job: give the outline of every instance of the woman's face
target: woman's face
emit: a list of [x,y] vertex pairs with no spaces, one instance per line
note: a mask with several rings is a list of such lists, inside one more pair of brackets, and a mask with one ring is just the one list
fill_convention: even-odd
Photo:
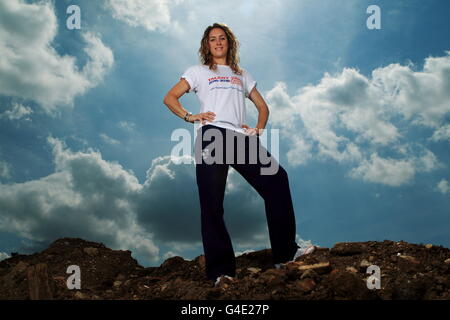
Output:
[[213,56],[213,57],[218,58],[226,58],[228,50],[228,41],[225,32],[220,28],[213,28],[209,33],[208,43],[209,47],[209,50]]

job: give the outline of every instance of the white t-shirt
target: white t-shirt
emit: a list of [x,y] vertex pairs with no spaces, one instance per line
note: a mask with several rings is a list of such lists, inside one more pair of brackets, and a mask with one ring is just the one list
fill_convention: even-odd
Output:
[[[245,98],[248,97],[252,89],[256,86],[256,82],[253,78],[250,73],[243,69],[242,75],[234,74],[232,69],[226,65],[217,65],[217,71],[210,70],[207,65],[198,64],[190,67],[182,74],[181,78],[183,78],[190,84],[190,89],[188,92],[194,91],[200,102],[200,113],[211,111],[215,113],[215,117],[212,122],[205,120],[205,125],[210,124],[239,132],[246,133],[242,127],[246,120]],[[199,127],[203,126],[200,122]]]

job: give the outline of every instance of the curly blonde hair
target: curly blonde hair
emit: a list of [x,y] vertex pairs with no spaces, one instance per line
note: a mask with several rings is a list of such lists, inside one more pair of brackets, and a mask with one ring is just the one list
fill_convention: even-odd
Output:
[[215,23],[207,27],[204,32],[203,36],[201,40],[201,45],[199,51],[200,60],[203,65],[208,65],[210,70],[217,71],[217,65],[213,62],[213,58],[211,53],[210,53],[208,44],[210,31],[214,28],[219,28],[223,30],[226,35],[228,42],[227,63],[235,74],[242,74],[242,70],[239,66],[239,58],[238,53],[239,43],[237,39],[231,29],[224,23]]

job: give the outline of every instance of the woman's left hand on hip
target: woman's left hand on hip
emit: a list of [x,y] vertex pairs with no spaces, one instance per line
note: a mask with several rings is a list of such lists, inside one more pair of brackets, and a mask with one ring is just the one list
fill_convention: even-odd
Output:
[[263,134],[263,130],[265,129],[251,128],[245,124],[244,125],[243,123],[242,128],[244,128],[246,133],[250,135],[257,135],[259,136]]

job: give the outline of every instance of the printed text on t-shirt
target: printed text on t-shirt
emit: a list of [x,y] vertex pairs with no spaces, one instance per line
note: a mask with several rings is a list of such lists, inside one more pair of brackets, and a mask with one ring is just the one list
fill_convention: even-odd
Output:
[[242,87],[242,83],[240,79],[237,77],[236,77],[217,76],[208,79],[210,85],[216,82],[225,82],[238,85]]

